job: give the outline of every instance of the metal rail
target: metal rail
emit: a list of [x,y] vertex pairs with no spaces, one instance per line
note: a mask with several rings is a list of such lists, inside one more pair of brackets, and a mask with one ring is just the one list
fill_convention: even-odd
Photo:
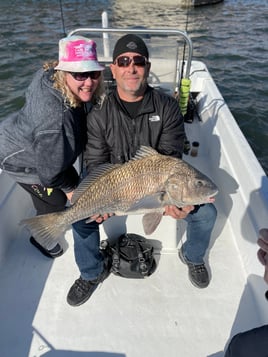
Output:
[[183,37],[187,44],[188,52],[187,63],[185,73],[185,78],[189,78],[193,51],[192,41],[191,40],[185,31],[178,30],[174,29],[153,29],[147,28],[143,29],[137,28],[90,28],[84,27],[82,28],[78,28],[73,30],[68,33],[68,36],[83,32],[90,33],[100,33],[104,34],[111,33],[124,33],[145,34],[160,35],[164,35],[168,36],[175,35],[179,37]]

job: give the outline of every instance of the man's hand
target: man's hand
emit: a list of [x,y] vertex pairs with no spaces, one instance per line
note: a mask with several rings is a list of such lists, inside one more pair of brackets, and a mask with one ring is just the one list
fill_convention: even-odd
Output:
[[164,215],[170,216],[176,219],[182,219],[186,218],[187,215],[193,210],[194,210],[194,206],[191,205],[182,207],[183,208],[179,208],[173,205],[168,205],[170,206],[165,206],[165,210]]
[[104,221],[105,221],[110,217],[114,215],[113,213],[105,213],[107,214],[99,215],[95,215],[91,217],[90,218],[100,224],[101,223]]
[[72,192],[65,193],[67,197],[67,198],[71,203],[71,201],[74,191],[70,191]]

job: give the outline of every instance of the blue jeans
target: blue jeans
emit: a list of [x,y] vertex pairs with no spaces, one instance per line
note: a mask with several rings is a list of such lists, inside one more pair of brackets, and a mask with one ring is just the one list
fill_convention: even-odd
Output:
[[72,226],[74,241],[74,251],[76,263],[81,273],[81,277],[85,280],[93,280],[101,274],[103,270],[103,257],[99,250],[100,244],[99,224],[95,222],[86,223],[87,219],[76,222]]
[[[92,280],[98,277],[103,272],[103,257],[99,249],[100,243],[99,224],[95,222],[86,223],[86,219],[77,222],[73,224],[74,250],[76,262],[81,274],[81,277],[86,280]],[[207,205],[197,206],[195,210],[188,215],[185,220],[187,221],[187,231],[186,233],[187,239],[182,247],[185,258],[191,262],[198,264],[203,263],[203,258],[209,245],[211,233],[214,226],[217,214],[216,208],[211,204],[205,204]]]
[[182,251],[185,258],[190,262],[197,264],[203,264],[203,259],[210,242],[211,233],[215,223],[217,215],[216,207],[212,204],[204,204],[206,205],[196,206],[195,210],[188,214],[185,219],[187,222],[186,240],[182,247]]

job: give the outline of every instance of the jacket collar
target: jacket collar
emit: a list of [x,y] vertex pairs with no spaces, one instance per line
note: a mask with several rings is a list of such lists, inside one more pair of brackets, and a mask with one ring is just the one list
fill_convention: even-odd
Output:
[[[154,112],[154,105],[152,100],[151,99],[152,95],[152,91],[154,91],[154,88],[152,88],[148,84],[144,94],[144,95],[139,113],[139,115],[142,115],[148,113]],[[125,111],[124,107],[123,107],[117,91],[116,89],[116,87],[112,93],[112,94],[118,104],[123,111],[125,112]]]

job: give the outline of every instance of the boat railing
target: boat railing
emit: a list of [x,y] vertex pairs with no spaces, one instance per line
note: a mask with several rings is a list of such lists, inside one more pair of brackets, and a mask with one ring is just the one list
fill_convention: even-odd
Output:
[[96,33],[103,34],[103,39],[104,55],[108,57],[109,52],[109,42],[108,33],[114,33],[135,34],[140,35],[144,34],[149,35],[174,36],[177,36],[177,41],[181,40],[183,39],[186,43],[187,52],[186,56],[187,58],[185,70],[185,73],[183,74],[184,78],[189,78],[193,51],[192,41],[186,32],[181,30],[176,29],[162,28],[108,28],[110,27],[104,28],[98,28],[85,27],[79,28],[73,30],[68,33],[68,36],[75,35],[79,33]]

